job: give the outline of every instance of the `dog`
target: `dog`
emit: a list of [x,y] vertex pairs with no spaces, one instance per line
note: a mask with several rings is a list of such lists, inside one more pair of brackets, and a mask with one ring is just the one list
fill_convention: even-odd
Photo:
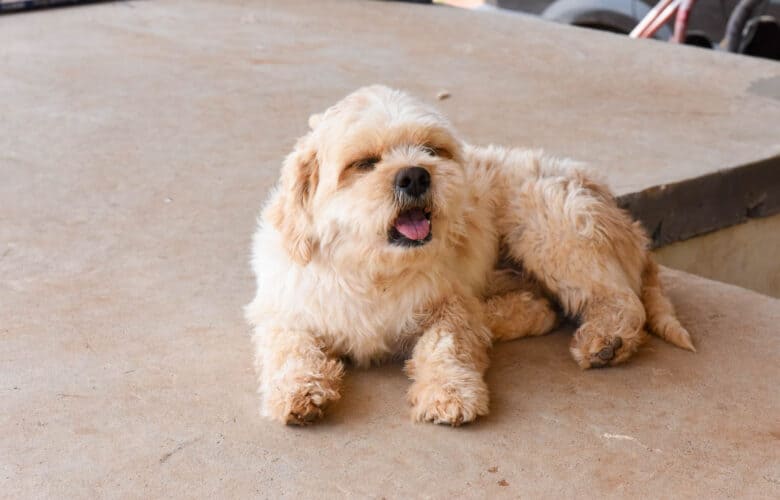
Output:
[[644,229],[617,206],[610,191],[577,163],[528,150],[492,146],[479,148],[462,142],[444,116],[406,94],[380,85],[359,89],[309,121],[310,129],[284,161],[279,182],[264,207],[253,242],[252,266],[257,282],[257,295],[244,311],[252,327],[262,415],[287,424],[306,425],[321,418],[326,407],[339,399],[345,359],[361,367],[393,357],[406,357],[405,370],[412,381],[408,395],[413,420],[458,426],[489,412],[489,393],[484,378],[492,342],[545,334],[556,326],[561,315],[580,322],[569,345],[572,357],[584,369],[626,362],[647,337],[646,328],[676,346],[695,351],[690,337],[661,288]]

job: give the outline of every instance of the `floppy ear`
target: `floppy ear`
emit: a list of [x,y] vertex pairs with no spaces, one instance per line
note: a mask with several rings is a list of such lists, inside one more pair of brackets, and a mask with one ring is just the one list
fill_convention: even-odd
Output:
[[267,209],[267,218],[281,233],[285,247],[293,260],[302,265],[306,265],[311,259],[317,243],[312,232],[311,215],[311,202],[318,183],[319,166],[312,140],[309,134],[299,139],[293,152],[286,157],[282,169],[278,192]]

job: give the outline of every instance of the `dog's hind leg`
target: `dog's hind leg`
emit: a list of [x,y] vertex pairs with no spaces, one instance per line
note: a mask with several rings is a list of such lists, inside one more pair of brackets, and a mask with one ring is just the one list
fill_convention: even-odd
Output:
[[502,218],[502,232],[506,246],[512,258],[516,260],[557,299],[565,314],[582,321],[572,340],[570,351],[579,365],[586,368],[616,364],[628,359],[645,339],[645,312],[640,296],[643,270],[647,260],[647,239],[639,225],[632,222],[627,213],[618,208],[607,188],[591,180],[583,171],[557,160],[539,157],[534,173],[516,186],[508,187],[508,202]]
[[581,324],[575,332],[570,344],[570,353],[581,368],[585,369],[617,364],[627,360],[646,340],[647,334],[644,328],[645,320],[645,311],[638,297],[630,290],[596,287],[588,298],[580,314]]
[[492,333],[494,341],[508,341],[524,337],[544,335],[557,326],[558,322],[558,317],[550,301],[529,291],[513,291],[504,294],[491,297],[484,302],[484,308],[485,320]]

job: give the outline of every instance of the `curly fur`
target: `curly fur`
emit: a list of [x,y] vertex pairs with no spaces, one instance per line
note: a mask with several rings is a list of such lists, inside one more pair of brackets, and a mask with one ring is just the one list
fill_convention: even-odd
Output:
[[[489,398],[484,378],[491,342],[547,333],[559,322],[556,310],[581,322],[569,347],[574,360],[584,369],[626,361],[646,337],[646,327],[671,343],[693,350],[693,344],[660,287],[643,228],[617,207],[610,192],[580,165],[533,151],[492,146],[484,148],[464,144],[442,115],[401,92],[378,86],[362,88],[309,121],[311,128],[283,163],[280,181],[265,205],[254,240],[252,264],[257,280],[257,296],[246,308],[246,317],[253,326],[262,414],[285,423],[307,424],[321,417],[326,406],[339,400],[344,357],[362,366],[394,356],[409,356],[405,370],[413,381],[408,396],[414,419],[458,426],[488,412]],[[420,165],[430,173],[431,183],[427,198],[433,237],[425,245],[401,247],[388,242],[388,232],[408,201],[394,194],[393,179],[400,168]],[[355,167],[362,158],[372,158],[372,168]]]

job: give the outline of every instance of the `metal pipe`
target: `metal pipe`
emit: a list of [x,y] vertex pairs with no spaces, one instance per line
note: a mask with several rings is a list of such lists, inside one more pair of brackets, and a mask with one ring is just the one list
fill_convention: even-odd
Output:
[[660,15],[653,20],[649,27],[640,34],[640,38],[650,38],[665,24],[672,18],[677,10],[682,0],[673,0],[672,3],[667,6]]
[[697,0],[682,0],[678,9],[674,28],[674,32],[672,40],[677,43],[684,43],[685,41],[688,25],[690,12],[695,4]]
[[629,34],[629,38],[639,38],[643,32],[658,15],[661,11],[669,5],[674,0],[660,0],[642,19]]

